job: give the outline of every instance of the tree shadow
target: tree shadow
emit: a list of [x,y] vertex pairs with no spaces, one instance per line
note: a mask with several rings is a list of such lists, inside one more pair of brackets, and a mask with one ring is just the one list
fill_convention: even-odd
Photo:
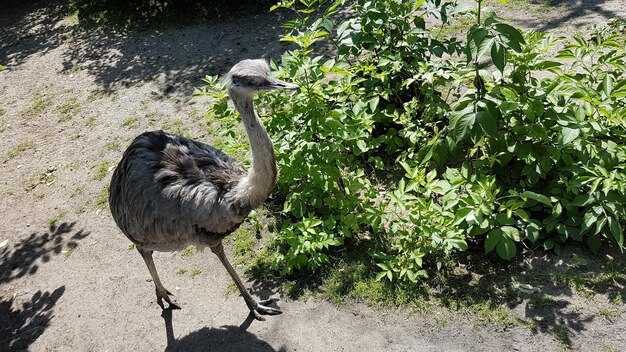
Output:
[[0,63],[10,68],[22,64],[32,55],[38,53],[45,53],[54,49],[61,45],[65,40],[64,34],[68,31],[58,23],[70,12],[67,4],[62,0],[51,1],[39,0],[32,1],[10,0],[5,0],[0,3],[1,8],[0,15],[0,37]]
[[[498,260],[499,264],[494,265],[493,261],[485,261],[482,251],[469,252],[463,259],[466,264],[466,271],[461,274],[452,274],[442,282],[440,290],[432,292],[433,297],[442,301],[445,306],[454,310],[461,310],[469,306],[483,306],[492,311],[504,306],[510,309],[522,308],[523,319],[517,318],[519,324],[529,326],[534,333],[544,333],[552,335],[566,348],[572,348],[571,334],[579,334],[598,318],[598,313],[586,311],[574,303],[582,297],[604,294],[609,297],[617,295],[626,297],[626,257],[610,261],[598,259],[592,256],[578,253],[586,253],[583,248],[572,247],[560,256],[549,254],[540,257],[527,252],[526,258],[507,264]],[[572,264],[581,258],[585,265]],[[503,320],[499,323],[507,324],[511,322]]]
[[157,84],[156,98],[174,95],[189,96],[193,91],[193,86],[201,84],[200,78],[206,75],[221,75],[228,71],[232,65],[243,59],[277,57],[284,51],[286,44],[280,42],[282,17],[275,14],[262,13],[216,23],[211,23],[174,30],[154,30],[133,34],[105,33],[84,35],[76,38],[76,45],[72,45],[63,55],[63,66],[66,73],[84,69],[106,91],[111,92],[140,83],[153,82]]
[[0,301],[0,336],[0,350],[5,351],[25,351],[35,340],[41,336],[53,317],[53,308],[61,296],[64,294],[65,286],[61,286],[52,292],[44,291],[46,292],[38,291],[27,301],[18,306],[16,298],[2,299]]
[[[0,62],[10,69],[20,66],[33,54],[43,54],[62,46],[61,58],[62,64],[61,73],[72,74],[81,71],[86,71],[105,92],[110,92],[139,83],[157,82],[156,98],[176,94],[187,97],[193,92],[193,86],[202,84],[200,79],[206,75],[222,75],[233,65],[242,59],[259,58],[275,58],[282,54],[289,44],[280,42],[279,38],[283,33],[284,14],[277,12],[269,13],[269,2],[245,1],[241,2],[186,0],[181,4],[200,4],[211,13],[205,20],[196,20],[203,17],[187,15],[187,21],[176,22],[186,27],[171,29],[167,22],[160,22],[161,17],[154,17],[155,24],[141,31],[127,31],[105,26],[94,29],[80,26],[80,8],[85,13],[99,13],[97,9],[117,4],[130,9],[135,16],[141,13],[142,4],[172,3],[171,1],[149,0],[124,1],[114,0],[68,0],[25,2],[14,0],[7,0],[0,22],[3,28],[0,38]],[[65,25],[72,6],[78,9],[78,25]],[[174,2],[172,16],[183,17],[176,9],[183,5]],[[127,15],[123,21],[132,20],[132,15]],[[133,9],[132,4],[138,4],[138,9]],[[138,16],[140,22],[144,17]]]
[[553,16],[547,21],[543,21],[543,19],[522,21],[525,26],[536,28],[541,31],[546,31],[554,29],[558,27],[562,24],[582,16],[595,14],[602,17],[607,20],[618,17],[618,14],[610,10],[603,8],[608,0],[531,0],[531,3],[536,5],[554,7],[559,10],[559,15]]
[[284,346],[277,350],[267,343],[259,339],[253,334],[246,331],[254,318],[250,315],[241,326],[223,326],[219,328],[213,328],[205,327],[176,340],[172,322],[172,309],[163,309],[162,316],[164,320],[167,340],[167,346],[165,351],[201,351],[224,352],[246,351],[257,352],[266,352],[285,351],[287,350]]
[[[58,226],[51,225],[47,232],[41,233],[33,232],[27,237],[22,239],[11,248],[8,246],[0,249],[0,284],[4,284],[27,275],[32,275],[36,273],[39,267],[39,260],[44,263],[49,261],[52,255],[60,254],[65,244],[71,246],[76,244],[76,242],[88,236],[90,233],[83,230],[74,231],[76,222],[69,223],[65,221]],[[73,232],[75,233],[67,240],[66,235]]]

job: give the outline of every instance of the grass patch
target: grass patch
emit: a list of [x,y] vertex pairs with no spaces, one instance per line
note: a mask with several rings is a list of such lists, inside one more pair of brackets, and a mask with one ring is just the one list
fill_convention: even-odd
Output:
[[184,268],[180,268],[176,273],[176,274],[181,276],[185,274],[187,271],[188,270]]
[[92,116],[85,121],[85,126],[90,127],[94,127],[96,123],[96,117]]
[[110,141],[105,145],[106,149],[113,151],[119,151],[121,147],[119,143],[115,141]]
[[193,268],[191,271],[191,276],[194,277],[200,275],[202,272],[202,270],[198,268]]
[[613,320],[621,317],[622,316],[621,312],[607,308],[602,308],[598,310],[598,314],[604,319],[608,321],[612,321]]
[[58,122],[65,122],[70,120],[81,110],[80,103],[77,98],[70,98],[64,103],[57,106],[57,110],[60,114]]
[[549,330],[549,332],[555,339],[558,342],[562,349],[567,350],[571,349],[572,343],[569,330],[566,326],[562,325],[558,325]]
[[253,262],[254,256],[254,248],[257,241],[254,233],[252,228],[248,226],[243,226],[240,228],[229,237],[229,239],[232,243],[233,255],[235,259],[234,262],[237,265],[242,265],[246,266]]
[[72,192],[70,195],[70,198],[76,197],[76,196],[84,194],[85,189],[84,186],[77,186]]
[[53,105],[53,99],[49,97],[42,97],[37,93],[34,98],[33,102],[30,108],[26,110],[24,114],[26,117],[33,118],[38,116],[46,112],[49,107]]
[[188,133],[189,129],[185,124],[182,119],[175,119],[173,120],[165,121],[162,125],[161,129],[169,133],[176,135],[183,136],[187,138],[191,139],[191,135]]
[[14,148],[7,153],[7,159],[12,159],[18,156],[28,150],[34,150],[36,146],[34,142],[30,141],[26,141],[19,144]]
[[104,179],[106,176],[109,170],[112,165],[112,163],[108,161],[103,161],[92,168],[95,169],[95,175],[91,178],[96,181],[100,181]]
[[49,227],[55,227],[57,223],[61,220],[62,220],[66,213],[64,212],[63,212],[49,219],[48,222]]
[[67,244],[67,249],[65,252],[65,257],[68,258],[72,255],[74,251],[77,247],[78,246],[76,242],[70,242],[68,243]]
[[138,122],[137,124],[138,119],[135,117],[129,117],[122,121],[122,125],[123,127],[127,127],[129,129],[137,128],[138,126]]
[[130,250],[134,250],[136,247],[137,246],[133,243],[129,243],[131,244],[128,244],[127,249]]
[[534,309],[549,309],[553,308],[557,305],[557,301],[552,298],[548,296],[537,294],[531,296],[529,300],[529,305]]
[[190,245],[186,247],[182,250],[182,255],[185,256],[189,256],[193,255],[195,251],[195,247],[192,245]]
[[106,184],[101,191],[97,198],[96,197],[95,205],[97,209],[105,209],[108,205],[109,184]]
[[87,102],[91,103],[97,100],[99,100],[111,95],[111,94],[103,90],[93,90],[89,95],[87,98]]

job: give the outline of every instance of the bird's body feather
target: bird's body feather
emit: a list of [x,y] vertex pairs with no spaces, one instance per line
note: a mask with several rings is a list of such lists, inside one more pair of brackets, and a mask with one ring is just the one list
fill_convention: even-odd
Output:
[[246,175],[244,168],[236,161],[214,147],[182,137],[170,135],[161,131],[145,132],[137,137],[126,151],[112,178],[109,200],[114,219],[123,232],[132,242],[148,250],[173,251],[190,244],[198,246],[213,246],[238,227],[250,211],[251,207],[236,201],[230,192]]

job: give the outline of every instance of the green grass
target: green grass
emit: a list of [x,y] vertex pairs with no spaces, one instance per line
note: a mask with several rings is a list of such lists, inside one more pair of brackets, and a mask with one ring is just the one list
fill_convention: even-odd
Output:
[[111,95],[111,94],[103,90],[93,90],[89,95],[87,98],[87,102],[91,103],[97,100],[99,100]]
[[77,98],[70,98],[65,102],[57,106],[57,110],[60,114],[58,122],[65,122],[71,120],[81,109],[80,103]]
[[97,198],[96,197],[95,205],[97,209],[104,209],[108,206],[108,202],[109,184],[106,184],[101,191]]
[[61,220],[62,220],[66,213],[65,212],[61,212],[48,220],[48,223],[49,227],[53,227]]
[[137,246],[133,243],[129,243],[131,244],[128,244],[127,249],[130,250],[134,250],[136,247]]
[[228,238],[232,241],[233,255],[235,259],[234,262],[237,265],[244,264],[242,265],[246,266],[253,262],[254,256],[254,248],[257,241],[255,237],[255,234],[252,228],[248,226],[242,226]]
[[551,297],[539,294],[533,294],[529,300],[529,306],[533,308],[534,309],[549,309],[553,308],[557,305],[557,301]]
[[109,169],[112,165],[112,163],[108,161],[103,161],[92,168],[95,169],[95,175],[91,178],[96,181],[100,181],[104,179],[108,173]]
[[185,124],[182,119],[174,119],[167,121],[163,122],[161,129],[169,133],[176,135],[185,136],[183,137],[191,138],[191,135],[188,133],[189,129]]
[[620,312],[616,310],[612,310],[608,308],[602,308],[598,310],[598,314],[604,319],[608,321],[612,321],[613,320],[621,317],[622,316],[621,312]]
[[76,242],[71,242],[67,243],[67,249],[65,253],[65,257],[68,258],[71,256],[77,247],[78,246]]
[[85,126],[90,127],[94,127],[96,123],[96,117],[92,116],[85,121]]
[[49,97],[42,97],[37,93],[34,98],[33,102],[30,108],[26,110],[24,114],[26,117],[33,118],[37,117],[45,112],[49,107],[53,105],[53,99]]
[[572,343],[570,336],[570,332],[567,326],[562,325],[558,325],[551,328],[549,332],[555,339],[560,345],[562,349],[567,350],[571,349]]
[[84,194],[85,188],[85,187],[81,185],[82,186],[77,186],[72,192],[70,195],[70,198],[76,197],[76,196]]
[[32,141],[24,141],[26,142],[22,142],[15,147],[6,154],[8,160],[12,159],[18,156],[28,150],[34,150],[36,146],[34,142]]
[[185,256],[189,256],[193,255],[195,251],[195,247],[192,245],[190,245],[186,247],[182,250],[182,255]]
[[106,149],[114,151],[119,151],[121,147],[119,143],[116,141],[110,141],[105,145]]
[[191,271],[191,276],[194,277],[200,275],[202,272],[202,270],[198,268],[193,268]]
[[184,275],[187,271],[188,270],[184,268],[180,268],[176,273],[178,275]]
[[138,127],[137,118],[135,117],[128,117],[122,122],[122,126],[125,127],[127,127],[129,129],[137,128]]

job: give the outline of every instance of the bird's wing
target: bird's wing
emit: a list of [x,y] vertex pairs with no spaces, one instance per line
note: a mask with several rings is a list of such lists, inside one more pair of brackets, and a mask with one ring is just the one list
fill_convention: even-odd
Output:
[[[111,203],[116,221],[125,234],[136,242],[153,244],[175,242],[181,245],[191,243],[202,244],[203,236],[227,233],[243,221],[243,217],[233,213],[223,201],[222,196],[246,173],[241,165],[216,148],[181,137],[173,136],[158,131],[141,134],[126,152],[117,170],[112,180]],[[119,209],[113,210],[115,203]],[[114,187],[121,188],[114,191]]]

